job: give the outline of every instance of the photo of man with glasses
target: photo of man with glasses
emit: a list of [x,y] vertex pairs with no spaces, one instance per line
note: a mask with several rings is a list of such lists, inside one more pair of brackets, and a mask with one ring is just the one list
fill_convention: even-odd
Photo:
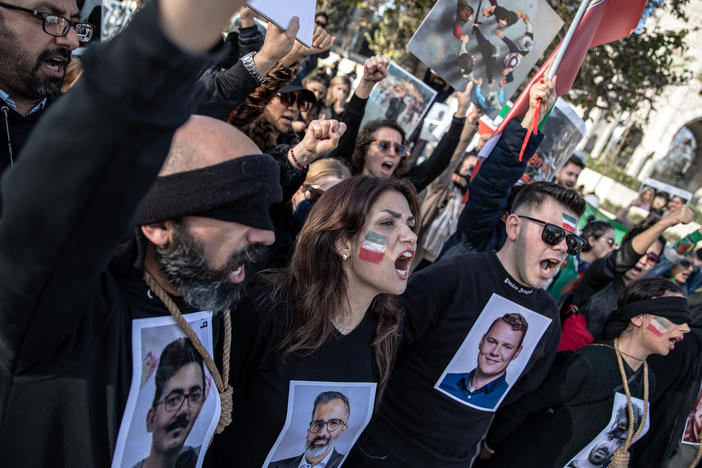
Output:
[[200,447],[183,446],[191,431],[205,400],[206,382],[202,358],[188,338],[183,337],[169,343],[161,354],[155,376],[156,389],[152,405],[146,416],[146,430],[152,434],[152,442],[149,455],[132,468],[158,467],[163,468],[179,467],[177,468],[195,467],[198,459]]
[[335,391],[326,391],[319,394],[314,401],[312,416],[307,432],[304,453],[299,456],[273,462],[269,464],[269,468],[296,468],[300,466],[313,467],[335,468],[339,466],[343,460],[345,455],[336,451],[335,442],[347,430],[350,413],[350,406],[348,398],[342,393]]

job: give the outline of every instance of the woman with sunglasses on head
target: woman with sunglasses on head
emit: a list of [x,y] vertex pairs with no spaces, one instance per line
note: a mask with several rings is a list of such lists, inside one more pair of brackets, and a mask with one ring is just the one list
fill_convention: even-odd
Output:
[[[646,432],[650,413],[649,404],[655,392],[655,376],[648,370],[647,357],[654,355],[666,356],[689,331],[690,316],[686,299],[677,285],[661,277],[639,279],[628,284],[619,297],[616,308],[605,325],[602,340],[575,351],[559,353],[544,382],[538,389],[499,411],[487,436],[483,457],[490,457],[489,452],[495,450],[490,460],[479,465],[489,467],[514,466],[518,458],[520,467],[553,467],[584,468],[626,466],[612,461],[624,458],[630,446]],[[666,411],[653,403],[653,411]]]
[[614,229],[611,224],[605,221],[593,221],[584,226],[580,236],[586,240],[586,245],[577,257],[570,257],[567,264],[561,269],[548,289],[549,294],[558,302],[564,293],[574,290],[579,284],[579,280],[592,262],[604,257],[615,248],[615,242],[616,242]]
[[[364,413],[362,407],[372,410],[381,398],[393,364],[399,339],[399,327],[403,313],[394,296],[404,292],[416,243],[415,224],[419,215],[419,206],[414,188],[406,181],[359,176],[341,182],[328,189],[315,204],[300,234],[292,262],[288,268],[263,275],[263,284],[238,305],[236,313],[238,324],[232,342],[232,385],[235,389],[234,424],[216,438],[208,456],[212,466],[262,466],[270,452],[270,462],[280,460],[272,448],[285,428],[286,414],[300,407],[307,418],[313,411],[311,402],[304,404],[297,401],[294,392],[289,392],[291,381],[308,382],[317,386],[316,394],[334,390],[337,383],[359,383],[375,389],[375,397],[351,405],[350,415]],[[346,454],[350,446],[335,446],[337,423],[321,433],[322,428],[310,425],[309,432],[322,434],[305,444],[304,436],[299,441],[300,452],[304,451],[301,461],[314,465],[334,450]],[[357,417],[351,425],[347,414],[343,424],[347,433],[361,433],[364,418]],[[338,466],[338,461],[326,466]]]
[[622,242],[622,246],[600,259],[593,262],[585,272],[581,283],[575,292],[573,303],[584,317],[587,323],[587,330],[594,340],[600,339],[604,330],[604,325],[615,306],[617,298],[623,289],[631,282],[646,275],[660,260],[665,244],[665,238],[661,235],[667,228],[681,224],[686,224],[692,221],[692,213],[686,205],[677,210],[670,212],[649,228],[641,227],[634,228],[627,233]]

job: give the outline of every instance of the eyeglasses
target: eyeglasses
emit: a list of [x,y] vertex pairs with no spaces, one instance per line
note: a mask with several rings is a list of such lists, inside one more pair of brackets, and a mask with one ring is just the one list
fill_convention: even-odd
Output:
[[171,393],[163,400],[157,402],[155,406],[164,403],[166,411],[171,412],[179,411],[186,399],[188,400],[190,406],[197,406],[203,401],[203,393],[200,388],[188,393],[184,393],[177,391]]
[[406,147],[403,145],[397,143],[384,140],[377,140],[372,143],[376,143],[379,149],[384,152],[388,152],[392,147],[396,155],[403,156],[406,154]]
[[558,245],[564,238],[566,241],[567,249],[567,253],[574,256],[580,253],[585,244],[585,240],[577,235],[568,232],[564,229],[558,226],[528,216],[520,215],[516,215],[522,218],[544,225],[542,233],[542,240],[547,244],[551,246]]
[[662,260],[661,259],[659,255],[652,252],[650,252],[646,254],[647,263],[648,262],[652,264],[656,264],[658,263]]
[[320,432],[325,425],[329,432],[334,432],[340,427],[347,424],[342,420],[337,418],[333,418],[327,421],[323,420],[314,420],[310,422],[309,431],[315,434]]
[[297,102],[299,110],[303,112],[307,112],[316,101],[311,100],[306,96],[302,94],[290,93],[279,93],[278,95],[281,103],[287,107],[290,107]]
[[43,20],[43,29],[45,33],[55,37],[63,37],[67,35],[72,25],[80,42],[88,42],[92,37],[94,28],[91,24],[80,22],[73,22],[64,17],[53,14],[25,8],[18,6],[0,2],[0,6],[8,9],[12,9],[30,14]]

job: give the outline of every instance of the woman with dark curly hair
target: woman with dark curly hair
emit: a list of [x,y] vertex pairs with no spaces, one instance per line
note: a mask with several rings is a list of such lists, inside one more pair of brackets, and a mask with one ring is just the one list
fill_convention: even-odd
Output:
[[406,181],[359,176],[341,182],[328,189],[315,204],[300,234],[292,262],[288,268],[263,275],[264,284],[236,307],[236,335],[232,341],[232,384],[236,391],[234,417],[239,422],[217,437],[209,455],[216,463],[212,466],[230,466],[234,459],[241,466],[261,466],[284,428],[288,411],[290,381],[302,381],[329,384],[331,391],[338,382],[362,382],[376,387],[375,400],[366,402],[371,408],[380,401],[396,354],[403,311],[394,298],[405,290],[411,261],[416,248],[415,226],[419,215],[419,206],[414,188]]
[[659,277],[649,277],[630,282],[619,297],[617,307],[604,327],[604,339],[573,352],[558,353],[552,368],[540,388],[499,411],[487,436],[483,458],[495,449],[491,461],[479,465],[491,467],[513,466],[518,458],[522,467],[566,466],[571,467],[629,466],[616,463],[627,458],[629,447],[648,430],[649,396],[653,395],[655,382],[654,375],[648,371],[647,358],[652,355],[666,356],[690,329],[688,325],[690,318],[687,301],[678,285]]
[[[331,155],[350,163],[352,174],[363,174],[378,177],[407,177],[419,192],[425,188],[444,171],[449,164],[454,151],[458,144],[470,104],[470,97],[473,84],[469,83],[465,91],[457,93],[458,99],[458,107],[449,129],[440,141],[428,161],[407,169],[408,151],[408,143],[402,127],[395,120],[381,119],[368,122],[358,132],[357,127],[348,117],[348,110],[344,118],[349,130],[341,139],[338,147]],[[362,118],[365,101],[357,122]]]

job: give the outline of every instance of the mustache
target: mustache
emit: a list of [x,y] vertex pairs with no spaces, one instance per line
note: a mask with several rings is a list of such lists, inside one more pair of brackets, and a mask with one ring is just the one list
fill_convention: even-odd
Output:
[[40,54],[36,63],[40,63],[48,59],[58,57],[63,58],[69,63],[71,59],[71,52],[69,49],[61,47],[55,47],[57,48],[46,49]]
[[185,429],[189,425],[190,421],[186,414],[179,414],[175,420],[166,427],[166,432],[170,432],[176,429]]
[[330,437],[326,436],[317,436],[319,437],[315,437],[311,442],[310,445],[314,445],[317,441],[324,441],[326,445],[327,444],[328,444],[330,440]]

